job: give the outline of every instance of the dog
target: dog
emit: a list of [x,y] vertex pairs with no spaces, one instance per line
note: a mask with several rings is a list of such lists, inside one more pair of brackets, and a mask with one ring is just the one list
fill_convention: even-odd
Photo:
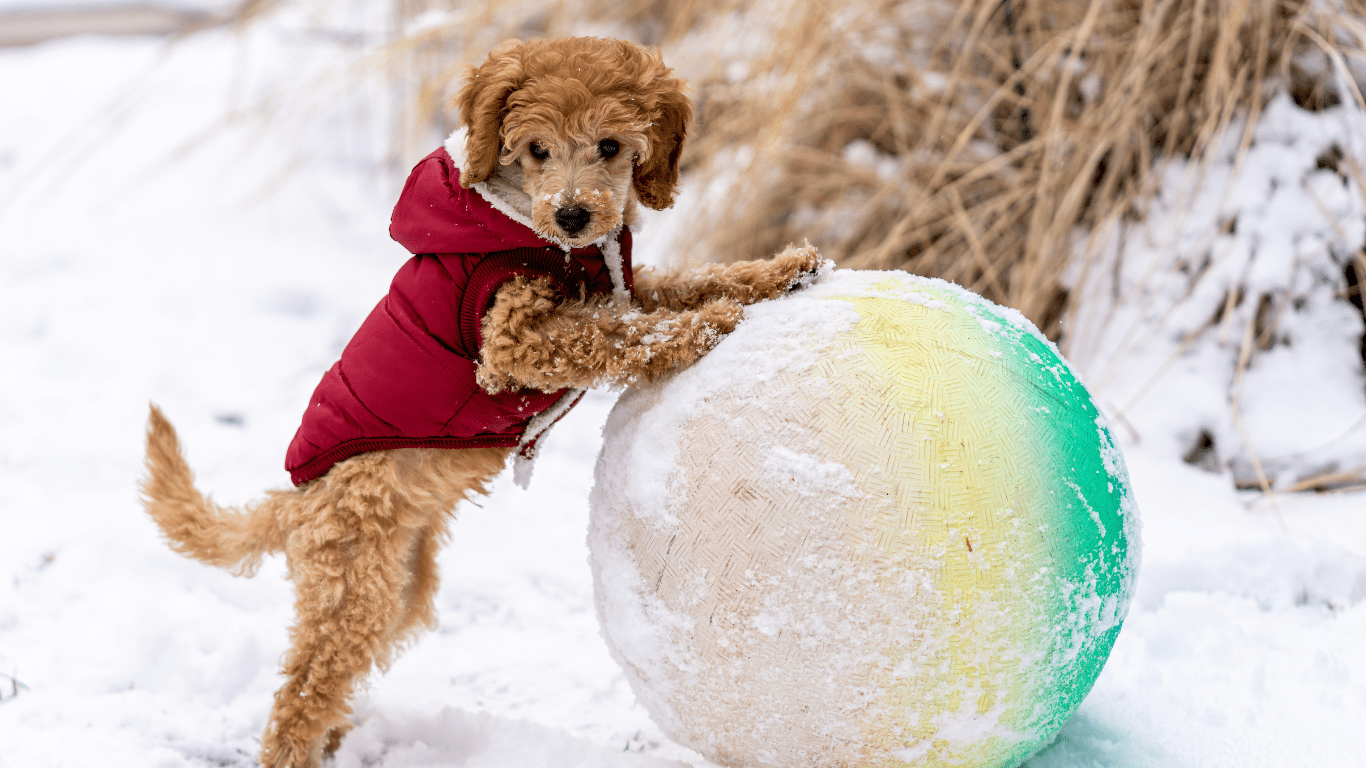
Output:
[[700,358],[743,318],[742,305],[776,297],[802,284],[822,263],[814,247],[792,247],[772,259],[661,272],[630,266],[630,227],[641,204],[656,210],[672,206],[692,108],[683,87],[655,50],[612,39],[564,38],[503,43],[469,71],[455,99],[461,128],[413,170],[395,209],[390,233],[415,254],[316,389],[285,461],[296,487],[272,492],[242,509],[221,508],[198,492],[172,426],[154,404],[149,417],[142,501],[174,551],[249,576],[267,553],[284,552],[296,591],[296,618],[259,758],[269,768],[316,768],[349,731],[350,700],[358,683],[374,669],[384,670],[407,641],[436,623],[437,553],[459,502],[483,493],[513,455],[523,483],[539,437],[591,386],[626,386],[651,380]]

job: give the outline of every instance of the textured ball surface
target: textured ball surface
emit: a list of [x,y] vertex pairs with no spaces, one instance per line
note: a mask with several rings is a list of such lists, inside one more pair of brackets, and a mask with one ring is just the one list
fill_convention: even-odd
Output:
[[1012,768],[1049,741],[1086,696],[1109,654],[1130,601],[1138,557],[1138,524],[1123,463],[1103,417],[1056,349],[1022,317],[948,283],[898,273],[837,271],[785,298],[747,308],[745,321],[701,362],[658,383],[625,392],[608,421],[593,494],[590,541],[603,633],[643,704],[667,734],[724,766],[962,766]]

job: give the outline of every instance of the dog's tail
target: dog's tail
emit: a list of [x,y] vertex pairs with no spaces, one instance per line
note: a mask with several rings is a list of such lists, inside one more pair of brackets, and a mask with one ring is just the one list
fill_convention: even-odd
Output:
[[147,475],[140,484],[144,507],[169,540],[170,547],[181,554],[209,564],[231,569],[239,575],[252,575],[264,554],[283,550],[285,536],[277,515],[291,492],[272,492],[264,502],[248,506],[243,510],[221,508],[194,488],[193,475],[182,454],[175,430],[156,405],[151,405],[148,424],[146,451]]

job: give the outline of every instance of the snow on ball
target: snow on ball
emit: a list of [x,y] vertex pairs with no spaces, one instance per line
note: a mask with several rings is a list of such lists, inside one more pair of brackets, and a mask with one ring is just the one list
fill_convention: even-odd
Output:
[[723,766],[1015,766],[1051,739],[1089,691],[1114,643],[1131,598],[1138,559],[1138,524],[1124,465],[1103,417],[1058,351],[1024,318],[949,283],[897,273],[827,270],[820,281],[785,298],[747,308],[745,321],[699,363],[661,381],[625,392],[610,416],[596,472],[589,539],[603,633],[643,705],[670,736]]

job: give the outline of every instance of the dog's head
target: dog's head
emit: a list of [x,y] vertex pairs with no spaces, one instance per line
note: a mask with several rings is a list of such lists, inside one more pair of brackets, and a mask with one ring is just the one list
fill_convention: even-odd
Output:
[[531,199],[531,221],[539,233],[576,246],[589,244],[620,225],[631,198],[657,211],[671,206],[678,178],[678,163],[692,111],[681,82],[663,63],[658,51],[623,41],[592,38],[556,38],[524,42],[508,41],[493,50],[481,67],[471,68],[455,100],[463,126],[468,130],[460,182],[466,187],[486,180],[504,166],[520,171],[521,187]]

